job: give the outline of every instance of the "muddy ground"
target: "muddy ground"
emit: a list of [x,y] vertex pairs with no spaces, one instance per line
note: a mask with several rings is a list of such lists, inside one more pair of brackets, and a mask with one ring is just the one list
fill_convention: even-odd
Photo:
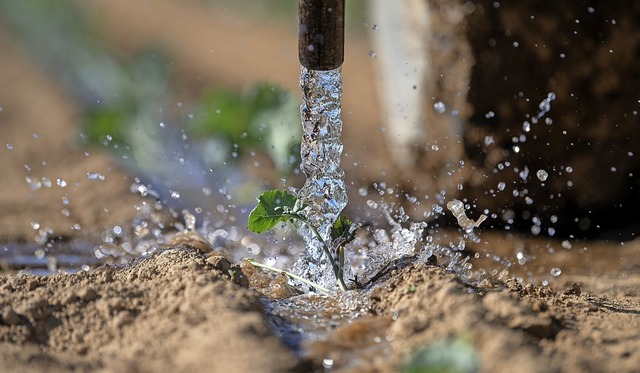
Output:
[[[480,372],[638,372],[640,360],[640,242],[574,241],[570,250],[559,241],[497,232],[480,232],[481,242],[468,247],[471,253],[488,251],[507,257],[524,250],[530,259],[524,266],[514,265],[508,276],[502,276],[501,287],[480,289],[466,285],[438,265],[400,265],[364,290],[352,292],[362,308],[359,317],[327,331],[323,336],[300,347],[279,339],[265,314],[264,290],[251,285],[240,269],[215,254],[195,250],[188,241],[127,265],[108,265],[77,274],[60,274],[46,277],[23,274],[3,274],[0,278],[0,372],[249,372],[324,371],[323,364],[333,360],[333,371],[366,372],[399,371],[415,351],[450,337],[465,337],[473,347]],[[45,226],[60,240],[77,237],[96,242],[106,227],[130,225],[140,207],[152,202],[130,192],[132,176],[117,166],[109,156],[98,149],[83,149],[76,141],[75,131],[79,110],[47,72],[32,62],[8,30],[0,28],[0,182],[0,243],[33,242]],[[53,179],[53,186],[31,190],[24,176]],[[111,11],[114,19],[125,16],[115,1]],[[89,172],[99,172],[106,177],[101,182],[87,178]],[[193,58],[184,58],[182,64],[200,72]],[[456,240],[457,232],[441,233],[442,241]],[[199,15],[175,13],[173,17],[197,20]],[[558,278],[548,275],[554,266],[563,269]],[[135,42],[143,38],[143,29],[137,29]],[[367,119],[353,120],[354,126],[367,124]],[[537,285],[526,285],[528,272]],[[66,181],[66,188],[55,185],[58,178]],[[353,107],[354,118],[364,112]],[[522,284],[514,279],[514,275],[526,278]],[[60,214],[65,205],[70,214]],[[491,260],[477,265],[492,266]],[[538,286],[545,279],[550,286]],[[251,74],[271,74],[267,70]]]

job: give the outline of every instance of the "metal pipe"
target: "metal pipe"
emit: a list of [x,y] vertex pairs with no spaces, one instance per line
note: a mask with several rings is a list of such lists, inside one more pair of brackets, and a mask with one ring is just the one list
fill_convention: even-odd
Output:
[[344,0],[299,0],[299,6],[298,51],[300,63],[309,70],[330,70],[338,68],[342,65],[344,58]]

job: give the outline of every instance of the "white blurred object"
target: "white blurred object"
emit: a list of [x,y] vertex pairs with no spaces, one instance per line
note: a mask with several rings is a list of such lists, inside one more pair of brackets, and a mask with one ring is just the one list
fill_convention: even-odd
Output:
[[423,126],[422,103],[424,90],[422,86],[428,73],[427,50],[424,46],[424,41],[429,29],[428,5],[422,0],[407,0],[401,1],[375,0],[371,2],[372,20],[376,26],[373,35],[373,43],[376,53],[376,64],[382,110],[385,120],[386,132],[394,162],[404,169],[411,167],[414,162],[414,155],[411,150],[413,144],[421,135],[424,130]]
[[475,11],[473,4],[455,0],[405,0],[401,1],[373,0],[371,4],[371,21],[375,25],[371,34],[376,56],[374,64],[377,70],[378,94],[384,120],[385,134],[389,152],[404,181],[413,184],[419,194],[431,196],[445,192],[454,197],[459,191],[458,185],[463,185],[468,174],[464,167],[463,125],[472,111],[467,101],[471,69],[475,60],[466,36],[466,17]]

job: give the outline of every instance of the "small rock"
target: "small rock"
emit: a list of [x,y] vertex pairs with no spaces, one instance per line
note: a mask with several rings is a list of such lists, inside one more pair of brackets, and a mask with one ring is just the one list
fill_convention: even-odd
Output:
[[207,262],[214,266],[214,268],[215,268],[224,273],[227,274],[231,266],[230,262],[224,257],[219,255],[214,255],[207,258]]
[[119,329],[126,325],[132,323],[134,319],[134,315],[129,311],[124,310],[118,313],[116,317],[113,320],[113,325],[114,329]]
[[10,306],[6,306],[8,307],[5,307],[2,313],[2,323],[6,325],[17,325],[21,322],[20,317]]
[[90,287],[86,287],[79,290],[77,296],[82,300],[86,302],[89,302],[94,300],[98,298],[98,294],[97,293],[94,289]]
[[229,272],[231,279],[232,282],[243,287],[249,287],[250,282],[246,275],[245,274],[239,266],[232,266],[232,267]]
[[548,308],[548,306],[544,301],[540,300],[534,300],[532,304],[532,309],[534,312],[538,312],[538,313],[546,311]]
[[27,288],[30,292],[31,291],[35,290],[38,286],[38,282],[36,280],[32,279],[27,282]]
[[7,282],[0,286],[0,292],[4,292],[9,293],[13,292],[15,290],[11,283]]
[[33,320],[41,320],[49,316],[50,312],[47,308],[48,308],[49,304],[47,300],[42,298],[38,299],[34,299],[26,304],[22,313],[28,317]]
[[65,306],[70,304],[73,303],[78,300],[78,296],[71,291],[70,291],[65,294],[61,296],[61,305]]
[[113,270],[105,267],[100,270],[98,277],[103,283],[108,283],[113,282],[114,279],[113,274]]
[[288,279],[285,274],[280,274],[271,281],[268,287],[263,290],[265,295],[273,299],[285,299],[299,294],[293,287],[288,284]]
[[572,283],[569,288],[568,288],[564,291],[564,295],[571,295],[580,296],[581,294],[581,285],[578,283]]

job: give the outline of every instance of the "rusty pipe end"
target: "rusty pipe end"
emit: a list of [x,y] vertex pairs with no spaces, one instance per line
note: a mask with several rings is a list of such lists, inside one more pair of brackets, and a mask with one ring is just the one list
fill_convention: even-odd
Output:
[[344,0],[299,0],[298,54],[300,63],[309,70],[331,70],[340,67],[344,60]]

